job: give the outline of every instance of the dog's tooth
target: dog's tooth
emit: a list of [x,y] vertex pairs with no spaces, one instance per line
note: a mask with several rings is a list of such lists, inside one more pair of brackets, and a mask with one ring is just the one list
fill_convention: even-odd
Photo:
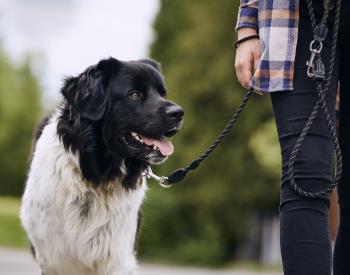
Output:
[[142,144],[144,142],[143,139],[140,138],[139,140]]
[[153,145],[153,150],[157,150],[159,148],[155,145]]
[[137,133],[133,132],[131,132],[131,135],[134,137],[138,137]]

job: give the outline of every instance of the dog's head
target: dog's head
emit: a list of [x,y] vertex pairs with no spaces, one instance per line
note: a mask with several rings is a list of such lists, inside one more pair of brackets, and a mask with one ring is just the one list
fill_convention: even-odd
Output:
[[[167,138],[176,134],[182,126],[183,111],[181,107],[166,98],[166,89],[162,75],[160,71],[159,64],[152,60],[145,60],[124,62],[112,58],[100,61],[97,65],[92,66],[78,76],[66,79],[64,87],[61,91],[66,101],[66,108],[69,112],[69,116],[75,116],[70,126],[85,124],[89,129],[88,134],[94,137],[94,145],[110,153],[116,153],[124,157],[132,158],[149,163],[156,164],[163,162],[167,157],[173,153],[173,145]],[[72,140],[78,135],[84,135],[80,132],[73,134]],[[83,145],[76,144],[77,149]],[[69,147],[75,146],[69,143]]]

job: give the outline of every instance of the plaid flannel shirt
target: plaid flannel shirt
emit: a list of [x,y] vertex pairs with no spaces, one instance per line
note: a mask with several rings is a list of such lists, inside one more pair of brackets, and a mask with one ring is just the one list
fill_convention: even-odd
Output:
[[299,13],[299,0],[240,0],[241,4],[239,10],[236,30],[247,27],[256,29],[260,35],[261,53],[261,57],[259,65],[256,69],[250,85],[250,87],[257,91],[266,92],[293,90],[294,63],[298,33]]

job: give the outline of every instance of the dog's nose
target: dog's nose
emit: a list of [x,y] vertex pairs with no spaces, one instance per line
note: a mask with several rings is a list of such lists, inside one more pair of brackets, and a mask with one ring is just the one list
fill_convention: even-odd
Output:
[[182,120],[183,114],[184,116],[184,112],[183,110],[180,106],[176,105],[171,105],[166,108],[165,112],[168,118],[172,120],[177,122]]

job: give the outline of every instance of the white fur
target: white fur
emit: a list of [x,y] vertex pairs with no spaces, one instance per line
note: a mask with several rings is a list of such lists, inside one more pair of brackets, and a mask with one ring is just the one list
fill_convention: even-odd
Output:
[[[41,136],[37,142],[23,198],[21,209],[21,220],[30,240],[36,249],[36,259],[45,275],[130,275],[136,273],[136,261],[134,253],[134,241],[137,228],[137,215],[147,188],[146,183],[143,179],[136,189],[128,190],[124,189],[118,181],[109,183],[107,191],[90,187],[90,184],[82,179],[77,156],[66,152],[57,135],[57,114],[51,118],[49,123],[44,129]],[[82,219],[81,212],[83,204],[91,202],[87,216]]]

